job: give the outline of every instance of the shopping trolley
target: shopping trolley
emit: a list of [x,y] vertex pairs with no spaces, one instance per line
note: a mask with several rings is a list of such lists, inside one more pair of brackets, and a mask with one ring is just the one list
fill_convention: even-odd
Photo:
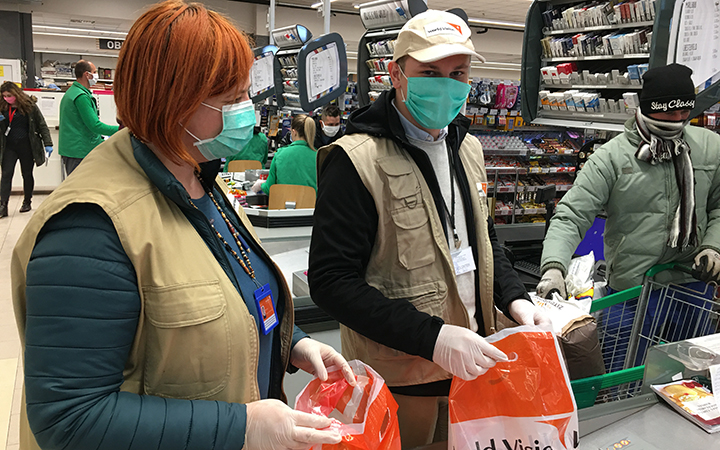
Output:
[[598,403],[603,403],[630,398],[640,393],[644,371],[644,362],[649,346],[713,334],[719,331],[720,315],[720,303],[717,284],[693,283],[687,286],[659,283],[653,279],[658,273],[671,270],[692,274],[691,269],[678,264],[667,264],[653,267],[646,274],[642,285],[612,294],[594,301],[591,307],[591,314],[596,318],[599,340],[607,374],[571,381],[578,408],[586,408]]

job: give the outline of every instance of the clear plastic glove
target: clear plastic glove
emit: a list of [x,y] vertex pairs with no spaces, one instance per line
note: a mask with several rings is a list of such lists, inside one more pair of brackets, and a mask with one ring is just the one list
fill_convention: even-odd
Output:
[[720,273],[720,254],[711,249],[705,249],[698,254],[695,258],[693,267],[694,275],[697,278],[707,283],[712,282],[719,283],[720,281],[719,277]]
[[341,435],[336,431],[319,431],[331,425],[331,420],[327,417],[296,411],[280,401],[273,399],[255,401],[247,404],[247,420],[245,449],[250,450],[270,450],[289,449],[306,450],[316,444],[338,444],[341,440]]
[[253,185],[251,189],[253,192],[258,193],[263,189],[261,187],[264,181],[260,179],[258,179]]
[[355,375],[347,362],[343,356],[330,346],[315,340],[308,338],[304,338],[296,343],[291,352],[290,361],[294,366],[316,376],[322,381],[326,381],[328,377],[327,367],[336,366],[340,367],[344,377],[351,386],[355,386],[356,382]]
[[445,370],[462,379],[468,381],[473,380],[495,365],[497,361],[507,361],[508,357],[500,350],[473,331],[463,327],[445,324],[441,329],[435,344],[433,355],[433,361]]
[[51,146],[46,146],[45,149],[46,155],[48,159],[49,159],[53,151],[53,147]]
[[550,298],[553,291],[558,291],[563,299],[567,299],[565,281],[561,271],[559,269],[551,268],[544,272],[541,280],[538,284],[536,290],[537,295],[543,298]]
[[521,325],[531,325],[552,327],[552,322],[549,316],[542,310],[526,299],[518,299],[511,302],[509,307],[509,311],[513,318]]

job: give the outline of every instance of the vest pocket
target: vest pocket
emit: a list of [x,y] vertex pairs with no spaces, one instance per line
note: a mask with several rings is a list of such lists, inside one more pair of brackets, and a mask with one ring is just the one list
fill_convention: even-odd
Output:
[[146,323],[145,330],[145,347],[144,388],[146,394],[185,399],[194,399],[208,397],[224,389],[227,383],[230,369],[229,328],[226,313],[227,303],[218,281],[210,281],[162,287],[149,287],[143,288]]
[[392,211],[392,217],[393,221],[396,226],[396,235],[398,251],[398,259],[402,266],[409,270],[414,269],[428,265],[434,262],[436,258],[434,245],[427,212],[424,207],[410,209],[409,208]]

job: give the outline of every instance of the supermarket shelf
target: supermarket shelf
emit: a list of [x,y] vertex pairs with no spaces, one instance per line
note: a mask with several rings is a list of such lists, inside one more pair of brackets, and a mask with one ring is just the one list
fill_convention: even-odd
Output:
[[[54,76],[47,75],[40,77],[43,79],[63,80],[64,81],[76,81],[76,77],[68,77]],[[115,81],[111,79],[110,79],[98,79],[98,82],[109,82],[111,83]]]
[[391,87],[386,87],[382,88],[372,87],[372,86],[368,89],[370,89],[370,91],[378,92],[382,92],[391,90],[393,88]]
[[585,56],[575,57],[560,57],[544,58],[542,59],[543,63],[552,62],[568,62],[575,61],[598,60],[611,60],[634,59],[649,59],[650,55],[643,53],[641,54],[608,55]]
[[494,176],[497,171],[497,175],[512,175],[517,174],[521,175],[532,174],[550,174],[573,173],[577,170],[574,166],[550,167],[493,167],[487,166],[486,171],[489,177]]
[[624,132],[624,122],[633,116],[624,114],[592,113],[588,113],[565,111],[542,111],[539,117],[532,122],[541,125],[545,125],[562,127],[613,131]]
[[643,21],[641,22],[634,22],[611,25],[606,25],[590,27],[578,28],[555,30],[544,30],[543,33],[546,36],[566,34],[572,33],[612,30],[627,28],[645,27],[654,25],[654,21]]
[[[534,209],[515,209],[515,216],[524,215],[543,215],[547,212],[545,208],[538,208]],[[495,216],[508,216],[513,215],[513,211],[510,209],[495,209]]]
[[492,148],[488,148],[484,147],[482,152],[486,155],[493,156],[526,156],[529,152],[528,148],[520,149],[508,149]]
[[610,84],[604,85],[594,85],[572,84],[542,84],[542,89],[569,89],[567,88],[575,89],[615,89],[620,90],[624,89],[631,90],[642,90],[643,86],[641,85],[614,85]]
[[373,74],[374,75],[389,75],[389,72],[385,71],[370,69],[370,70]]
[[369,57],[372,58],[392,58],[393,56],[393,54],[386,54],[374,55],[370,54]]
[[[538,187],[543,187],[541,186],[517,186],[517,193],[529,192],[533,192],[537,191]],[[512,193],[516,192],[515,189],[515,185],[511,186],[502,186],[497,189],[497,194]],[[565,192],[569,190],[573,185],[556,185],[556,192]],[[494,187],[490,186],[488,188],[488,193],[492,194],[496,193]]]
[[535,126],[530,126],[516,127],[511,130],[506,130],[494,127],[477,125],[473,125],[469,127],[469,132],[487,132],[485,131],[494,132],[510,133],[515,132],[544,132],[561,131],[565,131],[567,127],[561,127]]

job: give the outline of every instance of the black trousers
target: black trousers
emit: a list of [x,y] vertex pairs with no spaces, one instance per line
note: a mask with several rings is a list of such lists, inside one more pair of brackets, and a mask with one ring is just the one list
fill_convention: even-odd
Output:
[[61,160],[65,171],[65,177],[69,176],[82,161],[82,158],[76,158],[61,156]]
[[25,140],[17,143],[6,142],[6,147],[4,151],[1,164],[2,172],[0,180],[0,202],[7,205],[12,187],[12,181],[17,161],[20,160],[21,171],[23,179],[23,189],[25,202],[31,200],[34,187],[34,179],[33,175],[34,161],[29,140]]

